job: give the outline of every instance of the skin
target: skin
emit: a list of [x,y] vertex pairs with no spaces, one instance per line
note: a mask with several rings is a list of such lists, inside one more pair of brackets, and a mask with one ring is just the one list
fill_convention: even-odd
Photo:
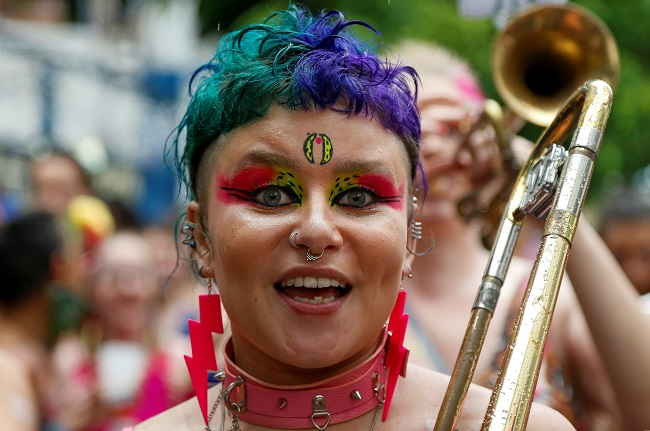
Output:
[[650,218],[629,221],[625,220],[612,220],[605,225],[601,231],[601,235],[632,283],[640,294],[645,294],[650,293]]
[[89,291],[89,301],[102,320],[104,339],[109,340],[141,341],[148,330],[157,304],[156,300],[160,289],[156,275],[152,270],[154,259],[153,251],[147,241],[139,235],[120,233],[108,238],[102,243],[97,251],[98,270]]
[[34,387],[31,372],[22,360],[4,349],[0,349],[0,378],[2,382],[0,386],[0,428],[21,431],[37,431],[39,427],[39,403],[38,394]]
[[49,310],[49,300],[44,289],[30,298],[8,308],[0,307],[0,383],[0,429],[9,429],[19,431],[36,431],[43,414],[43,394],[48,382],[44,375],[51,375],[46,344]]
[[56,215],[62,215],[66,210],[68,203],[75,197],[81,195],[90,193],[89,187],[86,183],[80,168],[67,158],[57,154],[35,161],[31,169],[31,180],[32,196],[35,207],[52,213]]
[[[216,277],[223,304],[230,317],[237,364],[255,377],[271,383],[298,384],[318,381],[353,367],[370,355],[396,299],[407,258],[406,247],[410,194],[407,156],[402,143],[375,121],[359,116],[347,116],[331,111],[290,112],[275,106],[264,119],[220,137],[206,156],[209,170],[206,198],[189,204],[188,215],[208,235],[196,239],[209,275]],[[387,422],[379,422],[374,430],[427,430],[427,420],[435,419],[447,382],[446,376],[414,366],[408,370],[407,378],[399,380]],[[304,192],[304,199],[289,199],[291,187],[284,188],[281,201],[291,203],[275,208],[251,203],[249,196],[269,197],[267,185],[244,194],[251,184],[237,186],[232,180],[243,170],[261,162],[262,166],[291,172]],[[292,290],[288,296],[276,287],[279,282],[297,276],[327,276],[344,281],[349,287],[346,294],[327,304],[306,304],[292,298],[311,295],[303,289]],[[134,430],[202,430],[205,426],[195,400],[191,400],[138,426]],[[489,391],[472,386],[458,430],[479,429],[488,401]],[[312,164],[303,153],[303,142],[308,133],[325,133],[332,141],[333,157],[326,165]],[[560,415],[548,409],[534,406],[529,429],[572,429]],[[338,431],[369,429],[374,411],[347,422],[329,425],[327,430]],[[335,181],[353,174],[363,178],[330,197]],[[224,184],[237,189],[235,193],[241,199],[232,200],[220,193]],[[305,260],[307,248],[318,254],[324,249],[324,256],[313,263]],[[255,426],[240,421],[241,430],[265,430],[270,428]],[[209,405],[215,402],[220,386],[210,389]],[[298,249],[292,247],[288,238],[296,229]],[[220,408],[211,422],[216,429],[220,421]],[[372,204],[354,207],[364,196]],[[371,184],[378,197],[361,189]],[[270,175],[273,181],[257,180],[262,184],[273,184],[278,175]],[[272,158],[261,158],[255,154],[272,154]]]

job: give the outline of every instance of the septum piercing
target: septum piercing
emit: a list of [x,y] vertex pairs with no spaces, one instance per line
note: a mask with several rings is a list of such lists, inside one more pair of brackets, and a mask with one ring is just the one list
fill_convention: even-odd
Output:
[[[320,259],[324,254],[325,250],[321,251],[320,255],[314,255],[308,247],[306,257],[307,261],[314,261]],[[294,231],[289,237],[289,241],[292,246],[293,247],[297,249],[298,249],[302,246],[295,243],[295,239],[298,234],[298,231]]]
[[324,249],[319,256],[315,256],[312,254],[310,249],[308,248],[306,257],[307,259],[307,261],[314,261],[320,259],[324,254]]

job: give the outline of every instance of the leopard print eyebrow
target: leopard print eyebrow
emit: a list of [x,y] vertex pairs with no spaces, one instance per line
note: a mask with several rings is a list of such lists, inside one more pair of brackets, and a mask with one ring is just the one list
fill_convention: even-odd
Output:
[[333,205],[333,200],[335,196],[342,192],[346,189],[352,187],[357,183],[352,179],[358,179],[360,175],[354,175],[348,175],[336,178],[335,183],[328,197],[328,202],[329,200],[330,205]]

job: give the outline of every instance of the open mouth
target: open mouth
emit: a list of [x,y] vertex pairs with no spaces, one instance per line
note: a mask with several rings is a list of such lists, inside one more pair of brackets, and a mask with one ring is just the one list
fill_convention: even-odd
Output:
[[275,288],[282,293],[297,301],[310,304],[326,304],[334,301],[342,297],[350,291],[351,286],[347,285],[339,280],[320,277],[310,277],[296,277],[281,281],[280,283],[276,283]]

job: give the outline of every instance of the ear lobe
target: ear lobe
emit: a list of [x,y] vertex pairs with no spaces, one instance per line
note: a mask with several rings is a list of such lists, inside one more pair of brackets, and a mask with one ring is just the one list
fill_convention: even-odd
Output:
[[404,258],[402,266],[402,280],[406,278],[412,278],[413,276],[412,269],[414,260],[416,255],[407,249]]
[[197,253],[196,259],[199,266],[203,264],[210,264],[205,262],[206,258],[210,253],[210,247],[202,226],[200,214],[200,207],[199,202],[193,201],[188,204],[187,211],[187,219],[194,228],[194,239],[196,243]]
[[405,254],[404,260],[404,264],[405,268],[407,266],[412,267],[413,265],[414,260],[416,256],[412,253],[407,250]]

